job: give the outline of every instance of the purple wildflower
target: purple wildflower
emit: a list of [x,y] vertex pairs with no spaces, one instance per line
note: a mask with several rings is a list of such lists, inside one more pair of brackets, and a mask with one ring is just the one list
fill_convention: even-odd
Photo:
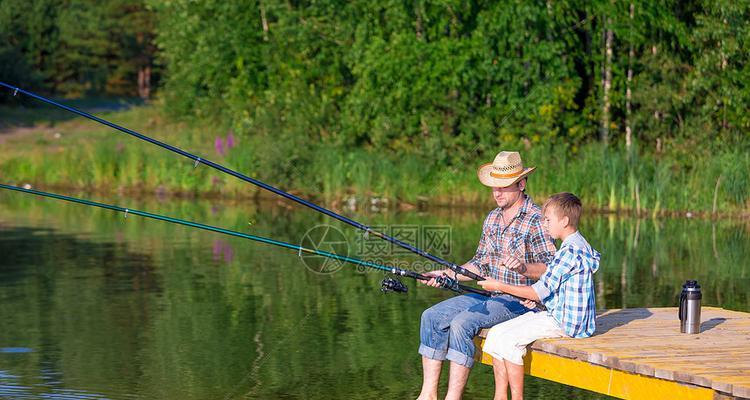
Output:
[[226,144],[228,149],[235,147],[236,143],[235,138],[232,132],[233,131],[230,131],[226,139]]
[[224,156],[225,154],[224,140],[220,137],[216,137],[214,145],[216,151],[220,156]]

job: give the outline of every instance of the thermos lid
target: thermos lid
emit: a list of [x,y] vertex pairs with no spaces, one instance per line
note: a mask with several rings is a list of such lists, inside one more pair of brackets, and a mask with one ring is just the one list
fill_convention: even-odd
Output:
[[682,290],[682,296],[687,295],[689,300],[696,300],[701,298],[701,288],[699,284],[698,284],[696,280],[687,280],[685,284],[683,285]]
[[683,286],[684,289],[688,289],[699,290],[700,288],[700,286],[696,280],[687,280]]

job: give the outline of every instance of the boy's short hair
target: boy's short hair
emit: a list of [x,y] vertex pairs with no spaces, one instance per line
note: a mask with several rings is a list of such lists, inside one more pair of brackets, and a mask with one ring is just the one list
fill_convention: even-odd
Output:
[[582,204],[580,199],[572,193],[562,192],[553,195],[548,199],[545,202],[543,206],[543,213],[550,207],[552,207],[558,217],[568,217],[570,226],[577,228],[582,210]]

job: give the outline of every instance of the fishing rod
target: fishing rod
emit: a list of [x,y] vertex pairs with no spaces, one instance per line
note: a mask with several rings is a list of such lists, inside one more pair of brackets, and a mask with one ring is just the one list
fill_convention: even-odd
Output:
[[[305,247],[285,242],[199,223],[133,209],[52,193],[23,188],[4,184],[0,184],[0,189],[6,189],[49,198],[101,208],[124,213],[126,218],[130,214],[223,234],[238,237],[285,248],[295,250],[301,255],[303,253],[312,254],[369,268],[382,271],[397,276],[402,276],[418,280],[429,280],[429,277],[419,273],[391,266],[384,265],[324,251]],[[446,283],[444,278],[452,279],[442,276],[436,278],[442,287],[459,293],[468,292],[491,297],[491,292],[485,290],[459,284],[454,281]],[[409,289],[396,278],[386,277],[381,283],[381,291],[386,292],[397,292],[404,293]]]
[[376,231],[365,225],[270,185],[213,162],[171,145],[82,111],[9,84],[0,81],[0,85],[13,91],[14,96],[21,93],[51,105],[55,106],[84,117],[173,152],[195,161],[194,165],[203,164],[235,177],[305,206],[359,229],[364,231],[366,235],[371,234],[383,239],[448,268],[457,273],[478,281],[485,280],[485,278],[454,263],[445,260],[388,235]]

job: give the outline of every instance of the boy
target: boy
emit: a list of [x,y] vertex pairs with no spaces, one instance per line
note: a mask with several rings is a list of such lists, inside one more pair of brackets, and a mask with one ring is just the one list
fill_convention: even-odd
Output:
[[[581,338],[591,336],[595,330],[595,297],[593,285],[593,274],[599,267],[600,254],[591,247],[577,229],[582,207],[581,202],[575,195],[568,193],[559,193],[550,197],[543,206],[543,225],[552,238],[563,240],[560,248],[539,281],[531,286],[518,286],[506,284],[495,280],[487,280],[478,282],[484,289],[502,292],[545,304],[546,311],[531,312],[497,325],[490,329],[482,350],[493,356],[493,366],[496,384],[495,400],[507,399],[507,388],[509,383],[513,400],[522,399],[524,374],[523,361],[527,345],[540,338],[568,337]],[[513,270],[522,269],[524,265],[513,257],[506,260],[506,267]],[[526,306],[534,304],[527,301]]]

